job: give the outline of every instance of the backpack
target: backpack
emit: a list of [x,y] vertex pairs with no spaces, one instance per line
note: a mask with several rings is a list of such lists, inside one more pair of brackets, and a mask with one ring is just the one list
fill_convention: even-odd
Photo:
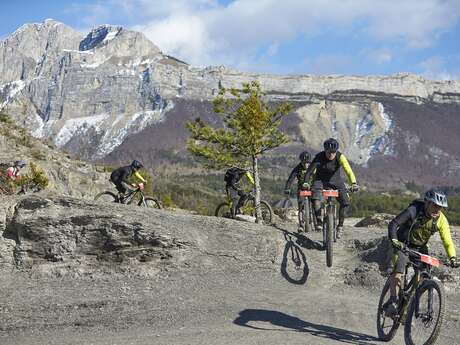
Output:
[[236,167],[234,167],[227,170],[224,176],[224,180],[226,183],[230,183],[236,176],[241,175],[245,172],[241,169]]

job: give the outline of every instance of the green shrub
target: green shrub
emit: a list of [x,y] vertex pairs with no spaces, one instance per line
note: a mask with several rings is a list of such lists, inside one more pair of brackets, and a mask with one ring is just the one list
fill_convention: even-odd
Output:
[[25,175],[19,180],[16,183],[16,185],[27,190],[35,191],[39,191],[44,189],[49,185],[49,180],[44,170],[33,162],[30,162],[30,173]]
[[11,118],[8,114],[2,113],[0,113],[0,122],[6,124],[12,124],[13,122]]

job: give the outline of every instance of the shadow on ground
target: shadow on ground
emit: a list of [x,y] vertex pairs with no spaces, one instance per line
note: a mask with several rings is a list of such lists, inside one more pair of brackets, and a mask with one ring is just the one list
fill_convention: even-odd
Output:
[[281,273],[284,278],[290,283],[300,285],[305,284],[308,278],[309,273],[309,269],[306,257],[302,250],[294,241],[297,237],[285,230],[280,229],[283,233],[286,243],[285,248],[283,253],[283,257],[281,265]]
[[[269,310],[253,309],[245,309],[239,313],[239,316],[232,322],[235,324],[241,326],[259,330],[276,331],[290,331],[305,332],[317,337],[325,338],[335,340],[341,343],[361,345],[376,345],[378,340],[378,339],[372,336],[335,327],[308,322],[281,312]],[[273,328],[265,328],[251,325],[252,322],[265,322],[275,326],[286,328],[285,329]]]

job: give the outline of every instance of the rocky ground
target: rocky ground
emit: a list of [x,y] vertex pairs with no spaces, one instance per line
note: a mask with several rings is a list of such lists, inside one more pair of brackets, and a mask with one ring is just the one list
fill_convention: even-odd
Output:
[[[278,220],[273,226],[261,226],[245,222],[191,215],[184,212],[146,209],[121,205],[99,205],[72,198],[40,195],[35,197],[3,198],[0,202],[7,207],[0,211],[0,260],[2,264],[0,284],[0,343],[5,345],[50,344],[322,344],[380,344],[376,337],[376,309],[389,253],[384,228],[360,228],[352,226],[359,220],[348,219],[345,236],[335,245],[334,266],[327,269],[318,232],[302,237],[294,233],[295,224]],[[459,272],[443,267],[438,273],[447,291],[447,313],[438,344],[458,344],[460,320],[459,293]],[[434,237],[433,251],[443,259],[440,242]],[[403,344],[402,328],[392,344]],[[455,240],[459,244],[458,232],[455,228]]]

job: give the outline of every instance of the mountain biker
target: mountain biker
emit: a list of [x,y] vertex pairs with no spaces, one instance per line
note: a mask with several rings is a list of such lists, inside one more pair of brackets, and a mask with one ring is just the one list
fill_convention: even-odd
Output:
[[284,193],[289,196],[291,186],[295,178],[297,178],[297,196],[299,215],[298,213],[299,225],[299,232],[303,230],[303,223],[304,221],[301,214],[302,204],[305,200],[305,198],[301,198],[299,194],[303,187],[304,176],[311,160],[311,155],[308,151],[304,151],[300,153],[299,158],[300,161],[298,165],[294,167],[289,176],[288,180],[286,181]]
[[115,186],[119,194],[119,198],[122,203],[126,196],[126,192],[132,190],[132,186],[133,187],[137,186],[134,184],[131,185],[127,180],[133,175],[139,180],[146,184],[146,180],[140,175],[139,170],[143,168],[143,164],[137,160],[133,160],[131,165],[118,168],[111,173],[110,180]]
[[444,247],[449,258],[450,263],[452,267],[458,267],[458,263],[456,259],[456,249],[451,237],[449,222],[441,210],[448,207],[447,198],[443,192],[437,189],[430,189],[425,194],[423,199],[416,199],[404,210],[389,223],[388,230],[388,234],[394,249],[393,262],[393,271],[390,277],[390,292],[391,296],[389,301],[383,305],[386,316],[392,316],[397,313],[398,305],[397,297],[401,284],[401,278],[409,259],[408,255],[401,250],[406,246],[423,254],[428,254],[428,242],[430,238],[434,233],[439,232]]
[[248,170],[237,167],[231,167],[225,172],[224,180],[226,183],[225,189],[227,194],[232,200],[232,205],[231,214],[236,215],[249,197],[251,193],[247,193],[240,187],[240,182],[243,177],[246,177],[249,182],[254,186],[254,180],[252,174]]
[[340,168],[343,168],[348,177],[349,182],[351,185],[350,191],[355,192],[359,191],[359,185],[357,184],[355,176],[344,154],[339,151],[339,143],[335,138],[330,138],[323,142],[324,151],[319,152],[314,158],[305,173],[303,182],[305,186],[309,186],[310,177],[314,173],[312,186],[311,184],[313,205],[318,230],[322,230],[321,206],[323,198],[322,189],[337,189],[339,193],[338,200],[340,205],[339,210],[339,217],[337,229],[337,238],[340,238],[343,232],[343,228],[345,212],[350,205],[349,199],[345,185],[340,174]]
[[26,162],[23,160],[19,160],[14,162],[13,166],[9,167],[6,172],[6,176],[7,180],[15,181],[21,179],[20,170],[26,166]]

